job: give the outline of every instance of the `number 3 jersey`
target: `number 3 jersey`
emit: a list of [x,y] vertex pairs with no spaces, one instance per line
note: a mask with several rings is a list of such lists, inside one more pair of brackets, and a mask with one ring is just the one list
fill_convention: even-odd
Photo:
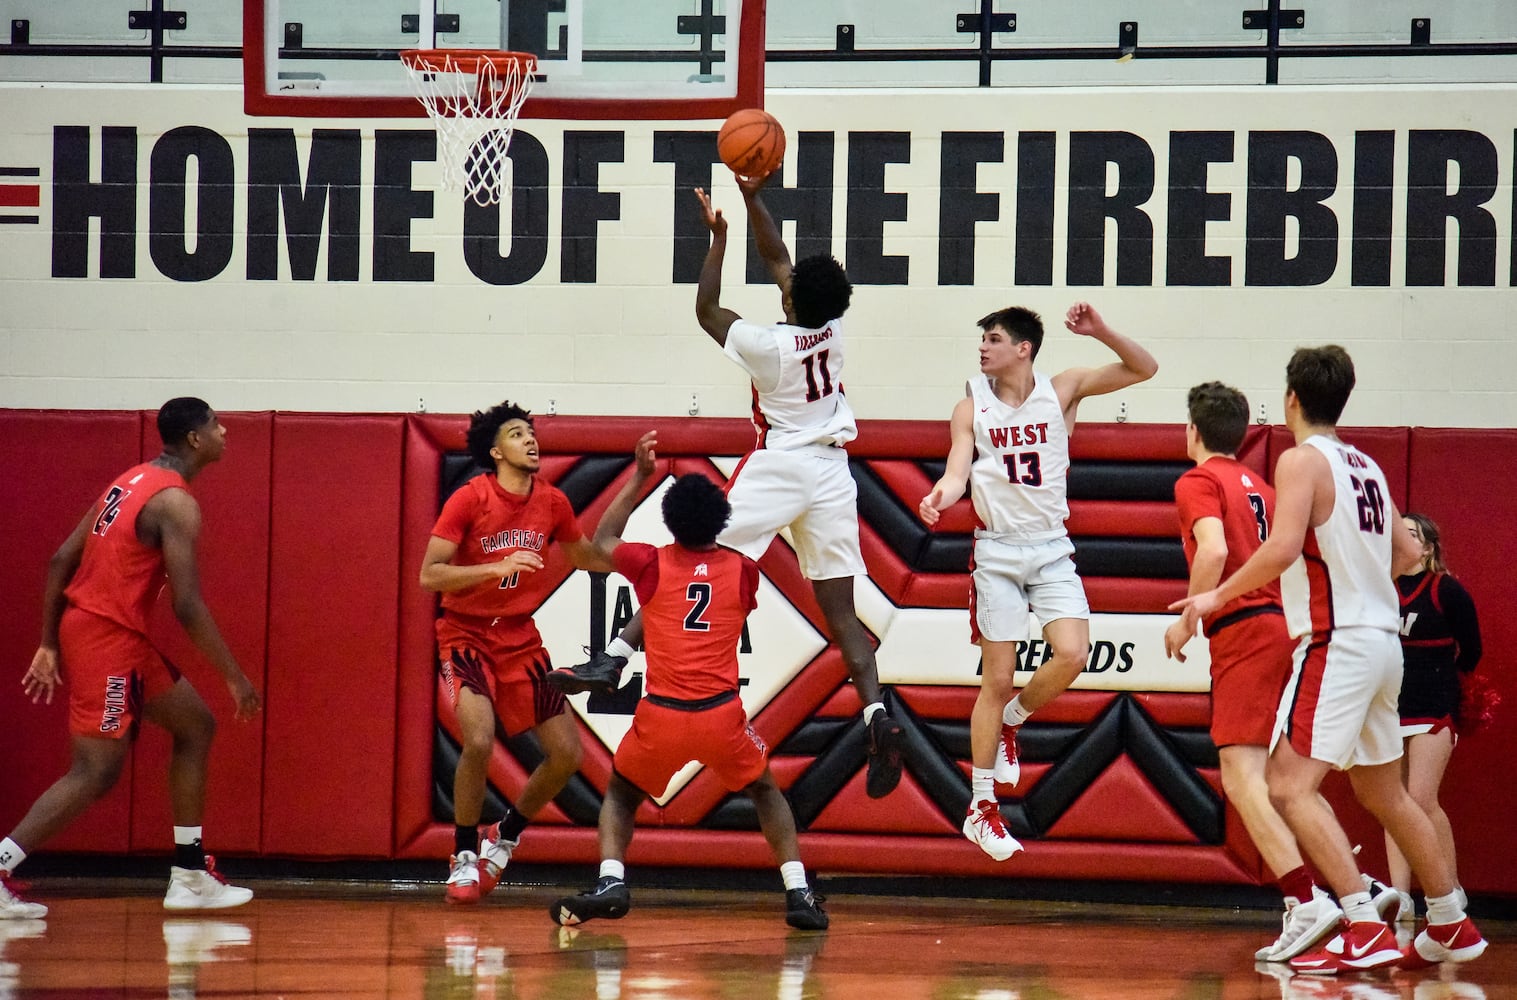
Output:
[[[522,496],[502,489],[495,475],[484,473],[469,479],[447,499],[431,534],[459,546],[451,562],[456,565],[475,565],[500,561],[515,551],[524,549],[538,553],[547,561],[549,542],[573,543],[584,537],[565,494],[539,477],[533,479],[531,492]],[[441,604],[447,613],[479,617],[528,619],[559,582],[559,577],[546,568],[535,572],[523,572],[501,579],[491,579],[471,587],[441,594]]]
[[757,563],[734,550],[721,547],[699,550],[673,544],[657,547],[643,543],[622,543],[611,554],[616,569],[632,583],[641,605],[647,661],[647,693],[691,702],[738,690],[739,680],[737,649],[746,617],[755,606],[759,575]]
[[[1195,529],[1197,521],[1210,517],[1220,520],[1227,551],[1220,579],[1225,581],[1258,549],[1266,537],[1274,514],[1275,494],[1259,473],[1233,458],[1216,455],[1182,475],[1176,483],[1174,493],[1181,526],[1181,539],[1187,563],[1193,565],[1197,548]],[[1280,584],[1274,580],[1262,587],[1233,599],[1203,621],[1204,629],[1209,636],[1214,625],[1223,619],[1250,608],[1280,608]]]
[[843,391],[842,377],[844,354],[841,319],[835,319],[818,329],[782,324],[767,326],[741,320],[730,325],[723,350],[749,374],[753,391],[753,422],[758,432],[757,449],[792,450],[814,446],[842,447],[857,437],[856,419]]
[[1030,542],[1046,541],[1066,535],[1069,438],[1061,406],[1050,378],[1035,372],[1033,390],[1020,406],[1012,406],[999,399],[988,376],[978,375],[967,384],[973,411],[975,454],[970,471],[971,498],[980,523],[987,532]]
[[1325,456],[1331,468],[1335,491],[1333,509],[1324,524],[1307,529],[1302,554],[1281,576],[1281,590],[1291,636],[1328,633],[1336,628],[1363,627],[1399,632],[1399,598],[1391,573],[1393,547],[1389,531],[1398,526],[1388,523],[1388,494],[1383,473],[1375,461],[1354,447],[1332,438],[1317,434],[1298,446],[1315,448]]

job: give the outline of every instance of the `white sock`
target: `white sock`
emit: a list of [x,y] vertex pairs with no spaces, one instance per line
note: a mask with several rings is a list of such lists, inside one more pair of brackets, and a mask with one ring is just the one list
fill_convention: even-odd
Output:
[[203,826],[173,826],[174,844],[179,845],[190,846],[202,841],[203,837]]
[[630,660],[637,650],[619,636],[617,636],[608,643],[605,648],[605,652],[611,655],[621,657]]
[[1380,922],[1380,917],[1374,908],[1370,893],[1366,891],[1360,891],[1340,897],[1340,906],[1346,918],[1351,922]]
[[1023,708],[1019,693],[1007,705],[1003,711],[1003,723],[1012,726],[1021,726],[1030,716],[1031,712]]
[[22,849],[15,841],[8,837],[0,842],[0,870],[9,873],[14,873],[27,856],[27,852]]
[[622,860],[606,859],[601,862],[599,872],[599,877],[610,877],[624,881],[625,879],[625,866]]
[[804,889],[808,886],[803,863],[799,861],[792,861],[780,864],[780,871],[785,890],[798,889]]
[[864,707],[863,712],[863,717],[866,725],[872,722],[874,715],[885,710],[885,708],[882,702],[874,702]]
[[978,803],[982,801],[997,802],[994,792],[994,768],[987,768],[972,767],[971,775],[972,803]]
[[1438,925],[1452,924],[1461,921],[1466,915],[1459,898],[1459,891],[1457,888],[1445,896],[1435,897],[1430,896],[1426,897],[1428,923]]

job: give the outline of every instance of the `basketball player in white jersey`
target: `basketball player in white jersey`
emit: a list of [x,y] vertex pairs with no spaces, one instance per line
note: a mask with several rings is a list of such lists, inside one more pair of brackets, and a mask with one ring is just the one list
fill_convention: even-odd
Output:
[[[1340,903],[1345,915],[1341,933],[1321,948],[1290,960],[1297,972],[1328,974],[1399,964],[1405,967],[1474,959],[1487,943],[1469,920],[1431,822],[1407,792],[1401,777],[1399,600],[1393,579],[1417,564],[1422,553],[1391,500],[1384,475],[1373,459],[1339,439],[1336,425],[1356,381],[1352,361],[1340,346],[1297,349],[1288,364],[1284,419],[1297,445],[1282,454],[1276,469],[1276,516],[1272,534],[1243,566],[1216,589],[1180,601],[1191,627],[1226,601],[1280,577],[1288,628],[1300,641],[1279,710],[1267,776],[1271,799]],[[1347,771],[1356,796],[1400,847],[1427,893],[1428,925],[1404,955],[1375,910],[1344,831],[1317,790],[1330,767]]]
[[[727,221],[701,188],[695,191],[713,238],[697,284],[696,316],[703,329],[752,379],[757,446],[740,463],[727,487],[732,516],[717,542],[758,561],[779,531],[788,526],[803,575],[812,582],[814,593],[862,702],[868,737],[867,795],[879,799],[897,787],[901,773],[901,727],[884,711],[873,648],[854,608],[853,577],[865,573],[859,539],[856,485],[851,475],[845,446],[858,435],[854,415],[843,391],[845,347],[841,318],[850,302],[852,287],[842,266],[829,255],[814,255],[792,265],[790,254],[758,192],[766,178],[739,180],[756,246],[782,294],[785,322],[769,325],[750,322],[720,305],[721,275],[727,240]],[[642,639],[641,621],[636,618],[590,662],[550,673],[550,679],[568,692],[615,688],[622,667]]]
[[[982,686],[971,716],[972,795],[963,833],[996,860],[1007,860],[1022,847],[1004,826],[993,783],[1016,784],[1020,776],[1016,732],[1030,715],[1066,689],[1085,667],[1089,650],[1089,607],[1071,556],[1074,550],[1066,532],[1069,441],[1081,399],[1113,392],[1152,378],[1159,366],[1147,349],[1109,327],[1093,307],[1083,301],[1069,308],[1064,324],[1071,332],[1098,340],[1117,354],[1118,362],[1095,368],[1071,368],[1050,377],[1033,370],[1043,337],[1041,318],[1021,306],[1002,309],[980,319],[980,375],[970,381],[951,418],[951,447],[943,476],[919,505],[919,515],[929,527],[969,489],[979,523],[975,533],[971,625],[982,654]],[[1016,693],[1017,643],[1029,638],[1029,612],[1041,623],[1049,654],[1021,694]]]

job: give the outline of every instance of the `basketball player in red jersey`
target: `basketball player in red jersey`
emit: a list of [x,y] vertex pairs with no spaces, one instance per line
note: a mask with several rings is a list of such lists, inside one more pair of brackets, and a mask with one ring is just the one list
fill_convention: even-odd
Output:
[[[856,485],[850,473],[846,445],[857,437],[857,425],[842,382],[846,344],[842,320],[851,300],[852,287],[842,266],[828,254],[812,255],[793,265],[778,228],[759,195],[766,178],[739,180],[755,245],[781,292],[785,322],[769,325],[748,321],[720,304],[721,276],[727,241],[728,222],[702,189],[696,190],[711,241],[698,283],[695,312],[701,327],[750,378],[758,440],[730,478],[726,492],[733,511],[719,542],[757,560],[764,555],[777,533],[788,527],[802,573],[809,581],[861,702],[867,740],[866,794],[879,799],[897,787],[902,771],[902,728],[887,712],[881,696],[874,650],[854,605],[854,578],[865,573],[859,538]],[[635,616],[617,637],[587,663],[555,672],[553,680],[567,691],[611,690],[641,639],[641,625]]]
[[828,917],[808,885],[800,857],[793,815],[767,764],[768,748],[749,725],[739,695],[737,648],[745,620],[755,605],[759,571],[753,559],[716,543],[732,511],[719,486],[701,474],[687,474],[670,486],[662,501],[663,519],[676,541],[663,547],[621,541],[619,537],[643,487],[654,471],[656,438],[650,433],[638,443],[636,473],[609,507],[595,536],[595,544],[634,586],[642,608],[647,657],[646,694],[636,707],[632,727],[620,743],[600,816],[599,839],[602,860],[598,882],[590,891],[558,900],[549,910],[554,922],[571,926],[592,918],[620,918],[631,906],[624,863],[637,809],[647,798],[663,794],[674,774],[693,759],[711,769],[729,790],[744,792],[756,805],[759,823],[782,871],[789,926],[813,931],[827,928]]
[[[1290,829],[1271,805],[1265,775],[1275,718],[1260,706],[1277,706],[1290,672],[1296,643],[1286,629],[1278,582],[1272,581],[1257,590],[1235,598],[1201,623],[1210,645],[1212,718],[1211,737],[1218,750],[1223,788],[1282,890],[1286,907],[1279,939],[1255,953],[1258,960],[1283,962],[1305,951],[1338,925],[1343,915],[1335,902],[1314,883]],[[1187,454],[1198,465],[1181,476],[1174,487],[1184,551],[1191,570],[1189,592],[1194,595],[1214,588],[1223,577],[1236,571],[1268,536],[1276,495],[1260,474],[1235,459],[1249,424],[1248,404],[1241,392],[1216,381],[1192,387],[1188,395]],[[1182,616],[1165,632],[1166,655],[1185,661],[1184,645],[1195,635]]]
[[252,891],[228,885],[200,846],[207,770],[215,722],[201,696],[153,646],[146,635],[150,610],[166,579],[171,591],[174,613],[193,641],[225,679],[241,721],[254,717],[261,707],[260,697],[227,646],[200,593],[196,553],[201,510],[187,487],[206,466],[222,458],[227,432],[207,403],[196,398],[175,398],[161,406],[156,423],[165,449],[157,458],[118,475],[51,559],[45,592],[42,639],[22,683],[31,700],[50,703],[59,684],[68,674],[72,755],[70,770],[41,795],[9,837],[0,842],[0,917],[42,917],[46,907],[19,900],[3,881],[31,851],[42,845],[116,784],[142,719],[164,727],[173,737],[168,779],[174,820],[175,854],[164,908],[175,910],[227,908],[249,901]]
[[[550,580],[535,574],[544,567],[543,551],[552,541],[560,544],[574,567],[609,572],[613,566],[582,534],[567,496],[538,477],[539,451],[531,417],[526,410],[508,401],[473,415],[467,434],[468,449],[478,464],[495,471],[474,476],[448,498],[430,536],[419,576],[422,588],[441,593],[442,616],[436,622],[439,667],[451,696],[463,743],[454,779],[455,847],[445,894],[450,903],[471,903],[493,889],[530,819],[559,793],[581,764],[581,744],[562,693],[544,680],[552,665],[531,615],[547,596]],[[489,828],[481,844],[479,829],[497,717],[508,736],[533,731],[545,755],[503,819]]]
[[[1297,972],[1332,974],[1398,964],[1413,966],[1474,959],[1487,944],[1465,913],[1447,859],[1442,855],[1432,823],[1402,785],[1400,720],[1397,705],[1402,679],[1399,602],[1393,578],[1418,564],[1422,552],[1397,513],[1383,473],[1373,459],[1339,439],[1336,426],[1356,381],[1352,361],[1340,346],[1297,349],[1286,368],[1285,422],[1296,444],[1282,454],[1276,469],[1277,508],[1271,533],[1247,561],[1219,587],[1176,602],[1189,629],[1230,602],[1279,578],[1288,628],[1300,641],[1279,709],[1266,777],[1272,800],[1337,898],[1345,916],[1339,933],[1322,948],[1290,959]],[[1347,836],[1318,790],[1330,767],[1347,771],[1356,796],[1400,847],[1427,892],[1428,924],[1404,956],[1376,908],[1358,869]]]

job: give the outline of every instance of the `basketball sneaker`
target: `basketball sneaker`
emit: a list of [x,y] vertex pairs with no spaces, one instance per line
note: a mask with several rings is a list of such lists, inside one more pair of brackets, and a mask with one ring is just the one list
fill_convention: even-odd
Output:
[[1365,885],[1372,898],[1372,903],[1379,917],[1388,923],[1415,922],[1415,913],[1413,902],[1409,893],[1401,891],[1367,874],[1361,874]]
[[820,905],[826,898],[814,893],[809,886],[804,888],[791,889],[786,891],[786,922],[790,927],[802,930],[826,930],[829,925],[829,917]]
[[994,782],[1014,787],[1019,781],[1020,773],[1019,750],[1017,736],[1020,726],[1003,724],[1001,736],[994,765]]
[[1439,925],[1428,924],[1416,937],[1400,967],[1408,969],[1422,968],[1443,962],[1466,962],[1478,957],[1486,950],[1487,942],[1470,919],[1466,917],[1456,923]]
[[560,926],[572,926],[593,918],[617,919],[625,916],[630,907],[630,892],[624,880],[610,876],[602,876],[593,890],[572,896],[561,898],[550,907],[550,917]]
[[1297,973],[1331,975],[1347,971],[1360,971],[1388,966],[1400,962],[1404,956],[1396,943],[1394,933],[1388,925],[1379,921],[1350,922],[1345,919],[1340,924],[1340,932],[1329,940],[1322,948],[1302,954],[1290,960],[1290,965]]
[[49,910],[44,904],[25,901],[17,894],[20,890],[16,881],[11,878],[9,872],[0,869],[0,920],[13,919],[19,920],[43,918]]
[[252,890],[230,885],[216,869],[215,858],[206,854],[206,869],[187,869],[172,865],[170,883],[162,905],[168,910],[224,909],[243,905],[253,898]]
[[1285,962],[1307,950],[1340,925],[1343,915],[1338,905],[1320,888],[1314,887],[1312,899],[1288,906],[1282,919],[1282,931],[1276,941],[1256,952],[1256,959],[1269,962]]
[[963,825],[963,834],[996,861],[1006,861],[1024,848],[1008,831],[1000,812],[998,803],[992,800],[971,803]]
[[247,946],[252,940],[252,930],[243,923],[192,918],[188,919],[167,919],[163,925],[163,936],[166,948],[166,960],[169,965],[196,965],[215,960],[214,949],[226,946]]
[[505,840],[500,837],[500,824],[497,822],[487,829],[481,847],[478,870],[479,895],[489,894],[497,885],[504,869],[507,865],[515,848],[519,844],[519,840]]
[[594,693],[610,694],[620,686],[621,670],[629,663],[626,657],[613,655],[602,650],[590,654],[588,661],[566,668],[554,669],[547,674],[548,681],[566,694],[575,694],[587,691]]
[[871,798],[882,798],[894,790],[899,783],[902,772],[901,744],[903,739],[902,727],[883,710],[876,713],[868,726],[868,764],[866,778],[866,793]]
[[450,858],[450,872],[446,881],[445,894],[448,903],[466,905],[476,903],[480,896],[479,856],[474,852],[468,851],[461,851]]

